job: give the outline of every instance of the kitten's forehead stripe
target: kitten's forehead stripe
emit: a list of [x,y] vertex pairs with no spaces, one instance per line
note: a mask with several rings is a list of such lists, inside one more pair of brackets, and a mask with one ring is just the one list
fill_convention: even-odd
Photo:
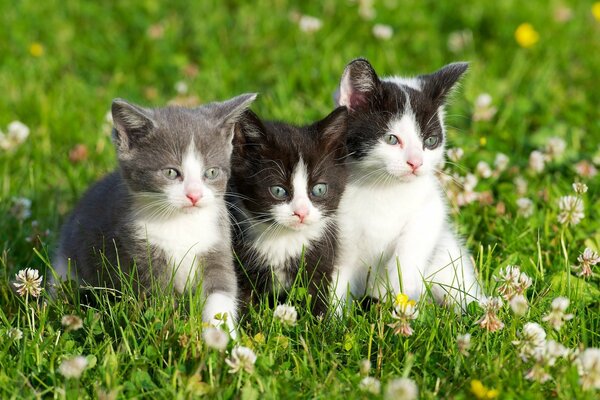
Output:
[[400,118],[396,118],[390,121],[390,133],[393,134],[400,135],[402,139],[408,136],[412,139],[420,140],[419,138],[421,135],[421,130],[416,120],[415,114],[411,110],[407,110]]
[[307,167],[301,156],[293,171],[292,176],[293,196],[295,199],[307,197],[308,189],[308,172]]
[[195,145],[193,139],[184,154],[182,162],[183,172],[184,179],[189,179],[198,180],[202,178],[203,174],[203,162],[201,156],[198,152]]

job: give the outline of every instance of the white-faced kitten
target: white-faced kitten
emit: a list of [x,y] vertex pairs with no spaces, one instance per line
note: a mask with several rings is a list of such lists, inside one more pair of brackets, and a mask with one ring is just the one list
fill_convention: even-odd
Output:
[[232,333],[237,312],[237,287],[232,255],[230,230],[224,196],[229,176],[234,126],[240,116],[255,98],[256,94],[245,94],[225,102],[208,104],[194,109],[175,107],[147,109],[117,99],[111,104],[114,123],[113,137],[119,160],[119,168],[89,189],[63,227],[60,244],[54,264],[60,278],[73,278],[86,285],[122,287],[120,277],[124,275],[132,279],[137,290],[148,291],[154,279],[162,288],[172,284],[177,293],[198,288],[206,298],[203,314],[203,321],[219,324],[216,314],[227,315],[228,327]]
[[368,295],[381,299],[403,292],[413,299],[419,299],[428,284],[437,302],[461,306],[480,298],[482,294],[470,256],[449,221],[445,196],[436,175],[444,160],[444,107],[447,95],[468,67],[466,63],[453,63],[431,74],[410,78],[393,77],[380,80],[369,62],[363,59],[356,59],[346,66],[337,95],[337,104],[349,107],[348,131],[349,171],[348,185],[340,203],[338,214],[341,240],[341,249],[333,279],[340,308],[346,304],[348,292],[357,297]]
[[247,111],[236,128],[234,155],[232,159],[232,190],[231,211],[234,218],[234,249],[240,261],[239,267],[241,298],[248,302],[254,293],[260,294],[276,292],[281,299],[299,277],[298,283],[306,285],[309,293],[312,297],[312,311],[318,316],[326,311],[334,257],[337,247],[336,210],[346,183],[346,170],[343,160],[346,155],[345,145],[347,112],[346,107],[340,107],[322,120],[308,126],[299,127],[279,122],[262,122],[253,112]]

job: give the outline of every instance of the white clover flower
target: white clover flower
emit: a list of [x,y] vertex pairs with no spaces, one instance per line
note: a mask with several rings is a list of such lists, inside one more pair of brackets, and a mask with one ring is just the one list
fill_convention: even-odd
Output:
[[476,322],[483,328],[490,332],[494,332],[503,328],[504,326],[503,322],[498,318],[497,313],[503,305],[503,300],[499,297],[491,297],[480,301],[480,306],[484,308],[485,314]]
[[596,348],[588,348],[581,352],[576,360],[581,385],[584,390],[596,389],[600,389],[600,349]]
[[579,176],[586,178],[592,178],[596,176],[598,172],[594,165],[588,161],[587,160],[583,160],[575,164],[575,170]]
[[384,395],[384,400],[417,400],[419,391],[416,383],[412,379],[408,378],[397,378],[387,383]]
[[82,328],[83,327],[83,323],[82,319],[78,316],[74,315],[66,315],[61,318],[61,323],[67,330],[68,331],[74,331]]
[[463,187],[465,192],[473,192],[478,182],[478,178],[473,174],[469,173],[464,177]]
[[253,350],[249,348],[242,346],[237,346],[232,349],[229,359],[228,357],[225,361],[230,367],[229,373],[237,373],[243,370],[251,374],[254,370],[254,365],[256,361],[257,357]]
[[588,190],[588,186],[584,183],[580,182],[576,182],[572,184],[573,190],[574,190],[576,194],[583,194],[587,192]]
[[556,137],[552,137],[547,140],[545,152],[547,156],[550,160],[555,160],[559,158],[563,155],[566,148],[566,142],[562,138]]
[[475,107],[478,108],[484,108],[489,107],[492,103],[492,97],[490,94],[486,93],[482,93],[476,98],[475,103]]
[[447,150],[447,156],[451,161],[456,162],[457,162],[463,157],[464,153],[463,149],[459,147],[454,147],[456,148],[451,148]]
[[82,356],[77,356],[69,358],[62,361],[58,369],[59,373],[66,378],[72,378],[79,379],[84,371],[88,364],[86,357]]
[[473,35],[471,30],[465,29],[466,30],[455,31],[450,33],[447,40],[447,44],[448,48],[451,52],[456,53],[460,52],[471,45],[473,41]]
[[376,11],[374,7],[374,0],[358,0],[359,5],[359,9],[358,12],[359,16],[365,20],[370,20],[374,19],[376,15]]
[[545,344],[545,349],[543,357],[545,364],[549,366],[554,366],[556,362],[559,358],[567,358],[569,354],[569,350],[565,346],[560,343],[553,340],[547,340]]
[[514,341],[511,343],[519,347],[519,356],[525,361],[537,356],[544,351],[546,340],[546,332],[538,323],[528,322],[524,326],[520,334],[520,340]]
[[399,293],[394,300],[394,309],[392,312],[392,317],[395,322],[387,325],[392,328],[397,336],[399,334],[403,336],[411,336],[414,332],[411,326],[411,321],[418,317],[418,312],[417,305],[415,300],[410,300],[406,294]]
[[521,176],[517,176],[513,181],[516,187],[516,191],[518,195],[523,196],[527,193],[528,186],[528,182]]
[[294,306],[288,305],[283,305],[279,304],[276,308],[273,315],[275,319],[280,320],[282,324],[290,326],[294,326],[297,321],[297,312]]
[[393,29],[391,26],[382,24],[375,24],[372,29],[372,32],[375,38],[382,40],[387,40],[391,39],[394,33]]
[[469,356],[469,350],[471,347],[471,336],[468,332],[464,334],[458,335],[456,340],[458,349],[461,354],[465,356]]
[[31,200],[23,197],[16,197],[12,199],[12,206],[10,212],[17,220],[22,221],[30,217],[31,215],[31,204],[32,204]]
[[8,329],[7,333],[6,333],[8,337],[14,341],[18,341],[22,339],[23,337],[23,333],[20,329],[16,328],[13,327],[13,328]]
[[12,121],[8,126],[8,130],[6,136],[9,141],[15,145],[22,144],[28,137],[30,133],[30,129],[26,125],[19,121]]
[[525,378],[529,380],[536,381],[542,383],[544,383],[551,379],[551,375],[545,369],[544,365],[537,363],[535,363],[531,369],[525,374]]
[[540,173],[544,170],[545,166],[545,156],[539,151],[535,150],[530,153],[529,162],[529,168],[535,172]]
[[516,203],[518,208],[518,214],[526,218],[531,217],[529,216],[533,215],[534,210],[533,206],[534,204],[532,200],[528,198],[520,197],[522,198],[517,199]]
[[496,171],[500,172],[504,171],[508,167],[510,160],[508,156],[502,153],[497,153],[494,162],[494,166],[496,170]]
[[576,274],[581,277],[587,278],[591,277],[593,273],[592,268],[596,264],[600,263],[600,256],[594,251],[590,248],[586,248],[582,254],[577,257],[579,264],[580,265],[572,267],[575,271],[580,271]]
[[202,334],[204,341],[208,347],[221,351],[225,350],[229,341],[229,336],[226,332],[219,328],[212,327],[208,327],[204,329]]
[[363,391],[368,392],[374,394],[379,394],[381,391],[381,384],[379,380],[373,377],[366,376],[360,381],[359,388]]
[[558,218],[559,223],[569,225],[578,225],[585,216],[584,211],[584,206],[581,198],[574,196],[569,195],[567,196],[562,196],[559,200],[559,208],[560,212]]
[[184,81],[177,81],[174,87],[176,91],[179,95],[185,95],[188,91],[188,86],[186,82]]
[[565,322],[573,318],[573,314],[565,314],[565,312],[568,307],[570,303],[569,299],[565,297],[557,297],[552,301],[550,313],[542,318],[543,321],[548,322],[551,327],[556,331],[560,331]]
[[483,93],[478,96],[475,101],[475,107],[472,119],[475,121],[488,121],[493,118],[497,111],[496,107],[492,106],[492,97],[487,93]]
[[564,5],[558,5],[554,10],[553,16],[554,16],[555,21],[562,23],[564,23],[572,19],[573,15],[573,13],[572,9]]
[[532,283],[532,279],[523,272],[521,272],[519,266],[507,265],[504,269],[500,269],[496,281],[500,283],[498,290],[505,300],[509,300],[518,295],[523,295]]
[[15,276],[15,280],[17,280],[13,284],[16,288],[18,294],[22,296],[29,295],[36,297],[40,295],[42,290],[41,285],[43,277],[39,275],[39,271],[35,269],[27,268],[19,271]]
[[360,375],[365,376],[367,376],[369,373],[371,368],[371,364],[370,360],[366,359],[364,359],[359,362],[359,371]]
[[522,316],[526,314],[529,308],[529,305],[525,296],[519,294],[512,297],[509,301],[509,303],[510,307],[514,313],[514,314]]
[[476,166],[476,171],[478,175],[485,179],[486,179],[492,176],[492,171],[488,163],[484,161],[479,161],[477,165]]
[[315,17],[306,15],[302,15],[299,20],[299,26],[302,31],[308,33],[312,33],[317,31],[321,29],[323,24],[321,20]]

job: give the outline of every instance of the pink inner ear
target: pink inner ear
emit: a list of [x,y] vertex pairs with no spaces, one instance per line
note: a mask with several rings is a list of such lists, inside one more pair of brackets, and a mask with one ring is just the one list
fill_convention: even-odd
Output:
[[355,111],[359,108],[365,105],[367,101],[367,97],[362,93],[358,92],[353,92],[350,97],[349,102],[348,108],[353,111]]

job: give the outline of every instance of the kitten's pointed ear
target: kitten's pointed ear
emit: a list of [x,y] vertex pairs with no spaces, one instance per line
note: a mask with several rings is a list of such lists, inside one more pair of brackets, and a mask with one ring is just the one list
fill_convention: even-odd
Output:
[[119,151],[126,151],[133,147],[139,139],[152,131],[157,126],[153,119],[153,114],[152,110],[146,109],[118,98],[113,100],[111,109],[114,127],[113,130],[113,140]]
[[424,93],[428,94],[430,98],[440,106],[444,103],[449,93],[451,93],[456,84],[462,76],[467,71],[469,64],[466,62],[459,62],[455,63],[449,64],[437,71],[431,74],[421,76],[420,78],[424,83],[423,89]]
[[347,126],[348,112],[347,107],[342,106],[337,108],[326,117],[320,121],[316,123],[316,127],[319,133],[319,140],[325,151],[325,153],[334,153],[338,156],[342,156],[345,155],[346,147],[345,147],[347,132]]
[[366,59],[359,58],[352,61],[346,66],[341,79],[339,88],[335,96],[336,106],[347,106],[349,113],[367,107],[375,95],[379,92],[381,83],[375,71],[371,65]]
[[233,139],[235,125],[250,105],[257,97],[257,93],[246,93],[223,102],[213,104],[215,114],[219,120],[223,132],[227,135],[229,140]]
[[243,154],[254,148],[259,148],[261,144],[265,139],[265,135],[266,129],[263,123],[257,115],[250,110],[246,110],[239,118],[234,128],[234,134],[233,143],[239,150]]

